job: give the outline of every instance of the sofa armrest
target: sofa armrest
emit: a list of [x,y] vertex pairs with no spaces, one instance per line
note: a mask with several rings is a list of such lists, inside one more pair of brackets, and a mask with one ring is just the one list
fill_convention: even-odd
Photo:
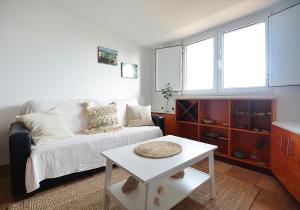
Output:
[[155,125],[160,127],[163,133],[164,133],[164,116],[158,115],[152,115],[152,119]]
[[30,131],[25,127],[23,123],[15,122],[10,125],[9,134],[9,147],[10,155],[11,177],[11,183],[12,193],[14,198],[20,197],[26,193],[25,182],[25,172],[27,159],[30,155],[31,151],[31,140]]

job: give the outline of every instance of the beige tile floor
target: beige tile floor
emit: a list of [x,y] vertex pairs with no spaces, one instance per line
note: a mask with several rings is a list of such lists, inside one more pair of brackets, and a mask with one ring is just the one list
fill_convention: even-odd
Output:
[[[250,210],[300,210],[300,205],[294,200],[280,183],[273,177],[255,172],[216,160],[215,163],[215,169],[216,173],[223,174],[233,177],[247,183],[256,186],[259,192],[251,206]],[[0,166],[0,204],[7,202],[11,200],[10,180],[9,175],[9,167],[5,166]],[[208,166],[207,159],[195,165],[195,167],[200,169],[204,171],[208,171]]]
[[[255,186],[259,190],[258,194],[255,199],[251,206],[250,210],[300,210],[300,206],[291,196],[282,185],[278,182],[276,178],[263,174],[252,171],[216,160],[215,163],[215,172],[221,174],[225,174],[240,180],[247,183]],[[208,162],[209,161],[205,160],[195,165],[195,167],[203,170],[208,172]]]

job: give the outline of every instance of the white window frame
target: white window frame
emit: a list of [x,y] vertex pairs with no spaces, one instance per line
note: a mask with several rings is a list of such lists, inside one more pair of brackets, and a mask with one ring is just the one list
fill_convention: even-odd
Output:
[[[183,80],[183,88],[182,93],[188,95],[196,95],[200,94],[207,95],[215,94],[217,93],[218,81],[216,78],[218,77],[218,57],[217,53],[218,45],[218,36],[216,32],[212,33],[209,33],[194,37],[184,42],[184,61]],[[213,57],[214,55],[213,62],[214,60],[213,79],[213,87],[212,89],[204,90],[187,90],[186,88],[187,68],[187,46],[199,42],[204,41],[211,38],[215,39],[214,40],[213,44],[214,52]]]
[[[268,20],[267,18],[265,19],[261,19],[257,21],[242,25],[243,26],[236,27],[232,27],[231,26],[229,30],[222,30],[224,31],[218,33],[219,46],[219,56],[218,54],[219,59],[219,63],[220,63],[218,75],[219,75],[218,88],[218,92],[222,94],[234,93],[238,93],[265,92],[269,90],[269,78],[268,57]],[[265,49],[266,62],[265,71],[265,86],[261,87],[246,87],[228,88],[224,88],[224,62],[223,58],[224,52],[224,34],[230,32],[248,27],[257,24],[261,23],[264,22],[265,24],[265,44],[266,42]]]
[[[268,35],[269,31],[268,30],[269,25],[268,20],[268,14],[265,13],[255,17],[247,17],[213,29],[204,33],[193,36],[190,38],[183,41],[184,48],[183,73],[183,87],[182,94],[185,95],[236,95],[247,94],[251,95],[264,94],[269,94],[273,90],[269,86],[269,77],[268,54],[269,45]],[[253,87],[231,88],[224,88],[223,81],[224,76],[223,75],[224,71],[223,64],[223,56],[224,44],[223,35],[224,33],[236,30],[259,23],[265,22],[265,26],[266,34],[265,32],[266,44],[266,78],[265,87]],[[208,39],[214,37],[214,86],[212,90],[186,90],[186,75],[187,71],[186,64],[186,46],[194,43]]]

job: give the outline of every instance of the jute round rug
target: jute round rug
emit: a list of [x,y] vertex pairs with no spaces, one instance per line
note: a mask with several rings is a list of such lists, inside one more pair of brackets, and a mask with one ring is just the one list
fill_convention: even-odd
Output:
[[[104,188],[104,173],[102,172],[82,179],[44,191],[24,200],[7,205],[4,209],[13,210],[57,210],[78,210],[76,209],[84,210],[103,209]],[[250,185],[225,175],[216,174],[216,186],[217,194],[214,200],[210,199],[209,187],[208,183],[198,189],[190,196],[181,202],[172,209],[176,210],[224,210],[248,210],[259,190]],[[122,180],[128,177],[128,174],[120,169],[113,169],[113,178],[114,182]],[[112,210],[120,210],[111,201],[110,208]]]

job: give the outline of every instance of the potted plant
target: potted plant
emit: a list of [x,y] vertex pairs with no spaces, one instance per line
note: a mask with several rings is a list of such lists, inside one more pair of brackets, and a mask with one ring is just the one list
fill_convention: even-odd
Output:
[[165,112],[170,112],[169,105],[170,98],[173,96],[172,91],[173,88],[172,87],[169,82],[168,84],[167,82],[166,88],[161,89],[163,95],[166,100],[167,100],[165,110],[167,111]]

